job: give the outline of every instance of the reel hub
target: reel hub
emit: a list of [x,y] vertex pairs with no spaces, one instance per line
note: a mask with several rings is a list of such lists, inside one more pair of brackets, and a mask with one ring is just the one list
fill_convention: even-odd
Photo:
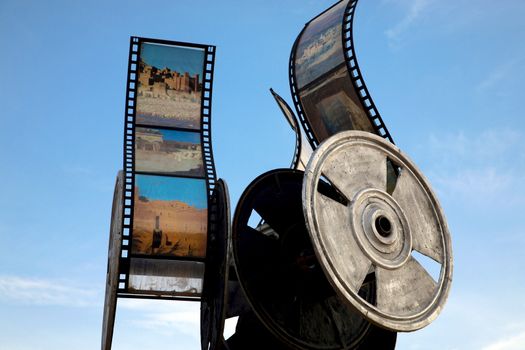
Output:
[[408,258],[412,248],[412,241],[408,222],[401,208],[395,200],[387,193],[383,191],[375,189],[366,189],[357,193],[349,206],[350,230],[354,238],[368,258],[377,265],[389,269],[394,269],[403,265]]

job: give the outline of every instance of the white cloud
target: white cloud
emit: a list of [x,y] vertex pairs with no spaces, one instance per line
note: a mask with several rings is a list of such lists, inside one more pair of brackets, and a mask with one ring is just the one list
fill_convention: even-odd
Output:
[[426,170],[429,177],[439,193],[449,197],[466,199],[474,203],[486,203],[492,201],[500,202],[504,201],[510,204],[515,204],[523,201],[522,181],[525,162],[525,149],[522,145],[522,134],[518,131],[506,128],[481,131],[476,134],[461,132],[438,135],[430,135],[428,142],[429,146],[425,151],[429,153],[432,160]]
[[99,304],[98,299],[99,295],[96,290],[82,287],[74,286],[62,281],[58,281],[38,278],[32,278],[0,275],[0,301],[39,305],[69,306],[78,307],[83,307],[97,305]]
[[64,164],[62,167],[63,172],[69,175],[76,176],[89,176],[93,175],[94,171],[89,167],[77,164]]
[[501,338],[486,346],[481,349],[484,350],[521,350],[525,349],[525,329],[523,329],[516,334],[511,335],[507,334]]
[[414,25],[418,21],[419,21],[423,14],[428,11],[428,10],[435,0],[410,0],[409,2],[405,1],[407,9],[405,16],[397,23],[386,31],[385,33],[387,37],[390,41],[390,46],[396,46],[401,39],[402,35]]
[[[194,302],[149,300],[139,299],[119,299],[118,304],[119,309],[126,312],[126,319],[130,319],[132,324],[136,327],[157,333],[162,336],[172,336],[175,330],[200,342],[200,302]],[[226,320],[224,332],[225,339],[235,333],[235,329],[238,317],[234,317]]]
[[[525,325],[521,319],[525,305],[521,301],[521,288],[513,293],[502,295],[501,288],[491,286],[488,280],[486,288],[468,287],[456,285],[469,282],[456,280],[453,284],[451,294],[440,315],[431,325],[413,333],[399,333],[396,349],[452,350],[456,349],[467,350],[508,350],[525,349],[523,343],[519,343],[521,334],[525,331]],[[502,342],[513,338],[517,338],[507,344]],[[508,347],[490,347],[500,344]],[[515,344],[517,347],[509,347]]]
[[516,70],[521,67],[521,62],[524,60],[520,58],[515,58],[497,66],[481,81],[480,81],[476,87],[476,92],[483,92],[492,89],[497,86],[505,86],[505,81],[511,78],[515,75]]
[[134,317],[132,322],[135,326],[164,335],[168,335],[173,334],[174,329],[186,335],[198,338],[200,327],[200,302],[187,302],[165,301],[134,299],[120,299],[118,306],[130,311],[138,317]]
[[466,169],[462,171],[452,173],[444,172],[433,174],[435,180],[435,184],[439,189],[444,190],[449,194],[453,194],[455,196],[459,195],[470,198],[475,197],[479,199],[500,195],[505,191],[511,190],[513,185],[517,179],[509,173],[502,173],[497,169],[490,167],[479,169]]
[[452,133],[438,135],[432,134],[429,138],[430,150],[435,153],[440,153],[449,158],[468,158],[472,160],[481,158],[487,160],[497,158],[506,153],[513,153],[521,148],[522,136],[520,132],[516,130],[508,128],[500,128],[480,131],[476,134],[468,134],[463,131]]

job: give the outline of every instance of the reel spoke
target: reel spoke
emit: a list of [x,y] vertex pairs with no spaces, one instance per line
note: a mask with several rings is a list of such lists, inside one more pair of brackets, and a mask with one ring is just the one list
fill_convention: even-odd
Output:
[[324,242],[325,246],[324,249],[334,255],[345,259],[344,269],[338,271],[343,279],[349,283],[353,291],[357,293],[361,287],[366,276],[372,264],[368,257],[364,255],[357,243],[352,237],[350,233],[350,224],[349,211],[347,207],[323,195],[317,197],[316,209],[319,214],[319,223],[321,227],[329,228],[334,233]]
[[383,312],[400,316],[411,315],[423,311],[431,302],[437,289],[437,284],[425,269],[411,256],[406,263],[400,268],[391,270],[376,267],[377,297],[377,307]]
[[[378,150],[371,148],[363,148],[355,150],[339,149],[325,159],[321,172],[337,189],[343,193],[347,200],[351,201],[354,197],[356,193],[365,188],[375,188],[386,192],[387,184],[387,174],[386,155]],[[367,174],[366,178],[361,174]]]
[[[270,249],[274,249],[278,245],[272,237],[257,229],[253,228],[249,226],[245,226],[245,227],[242,231],[243,236],[240,236],[238,239],[240,243],[248,249],[255,248],[251,254],[253,258],[259,258],[265,255],[264,251]],[[257,255],[260,254],[260,257]]]
[[433,259],[442,265],[444,261],[444,253],[442,241],[440,233],[442,229],[439,224],[438,219],[434,210],[434,206],[430,199],[423,190],[422,186],[409,170],[405,168],[401,172],[394,189],[393,196],[398,203],[403,208],[411,229],[413,244],[413,249]]

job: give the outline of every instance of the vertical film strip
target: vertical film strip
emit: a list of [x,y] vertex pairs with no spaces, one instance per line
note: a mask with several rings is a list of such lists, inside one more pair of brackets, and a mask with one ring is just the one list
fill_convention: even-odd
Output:
[[124,140],[124,189],[123,193],[122,240],[118,278],[118,297],[159,298],[190,300],[199,300],[202,290],[210,218],[209,211],[211,195],[216,183],[216,177],[211,140],[211,116],[213,73],[215,56],[215,46],[133,37],[130,41],[130,48],[127,83]]
[[212,94],[212,84],[215,55],[215,46],[208,46],[207,45],[205,55],[202,101],[202,140],[205,171],[206,171],[208,181],[207,184],[210,197],[216,184],[216,175],[213,157],[211,138],[211,116]]
[[374,133],[393,141],[367,89],[358,66],[354,48],[353,35],[353,17],[358,0],[341,0],[307,23],[297,38],[291,51],[289,67],[289,80],[294,105],[308,140],[313,149],[330,136],[345,130],[359,130]]

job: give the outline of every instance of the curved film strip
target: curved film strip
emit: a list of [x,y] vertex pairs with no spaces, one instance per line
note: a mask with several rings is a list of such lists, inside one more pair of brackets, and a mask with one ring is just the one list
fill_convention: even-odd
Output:
[[293,158],[290,167],[292,169],[300,170],[304,170],[312,153],[310,145],[305,142],[304,135],[299,125],[299,121],[290,107],[283,98],[272,89],[269,89],[276,102],[281,111],[291,127],[295,134],[295,149]]
[[357,0],[341,0],[307,23],[297,38],[291,51],[289,69],[290,86],[295,108],[313,150],[324,140],[340,131],[349,130],[358,130],[371,132],[393,141],[367,89],[358,66],[353,41],[353,21]]
[[211,123],[212,82],[215,52],[213,46],[131,37],[126,102],[124,151],[123,238],[120,259],[118,297],[145,297],[198,300],[202,291],[208,232],[210,217],[208,210],[211,194],[216,183],[216,179],[211,142]]

